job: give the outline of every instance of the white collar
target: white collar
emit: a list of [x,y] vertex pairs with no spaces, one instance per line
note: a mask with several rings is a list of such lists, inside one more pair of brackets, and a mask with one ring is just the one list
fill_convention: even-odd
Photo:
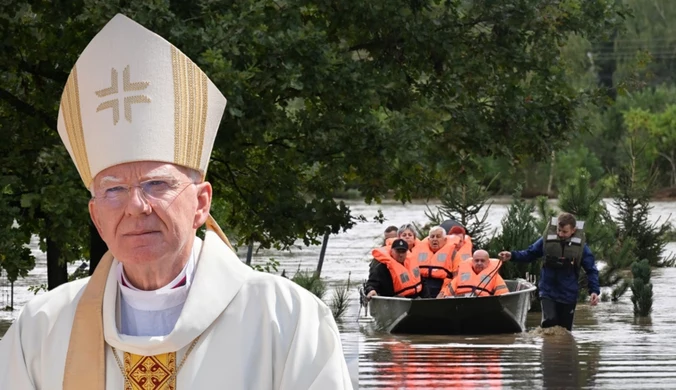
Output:
[[[183,304],[187,298],[188,292],[193,280],[196,263],[196,253],[199,253],[202,245],[202,240],[197,237],[195,237],[191,254],[186,264],[176,278],[164,286],[156,290],[148,291],[138,289],[131,284],[124,273],[123,264],[118,261],[117,272],[118,285],[123,298],[128,305],[137,310],[154,311],[158,311],[168,309]],[[175,286],[185,279],[185,283],[177,287]]]

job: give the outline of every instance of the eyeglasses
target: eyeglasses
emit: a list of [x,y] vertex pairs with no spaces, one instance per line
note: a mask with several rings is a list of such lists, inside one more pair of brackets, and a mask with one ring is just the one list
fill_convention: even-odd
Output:
[[[93,199],[101,203],[102,206],[113,209],[126,205],[130,197],[131,188],[139,188],[143,199],[154,207],[162,202],[172,200],[185,190],[193,182],[181,182],[164,179],[152,179],[140,183],[137,185],[125,185],[117,184],[97,190]],[[184,185],[182,189],[179,188]]]

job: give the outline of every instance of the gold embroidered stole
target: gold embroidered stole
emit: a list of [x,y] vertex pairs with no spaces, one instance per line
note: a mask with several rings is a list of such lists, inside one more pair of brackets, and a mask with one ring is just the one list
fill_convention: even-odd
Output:
[[103,299],[106,283],[113,261],[113,255],[108,251],[101,260],[86,286],[78,304],[73,321],[65,364],[63,383],[63,390],[105,390],[105,375],[106,371],[105,354],[105,344],[103,330]]
[[176,353],[174,352],[150,356],[143,356],[124,352],[124,368],[127,379],[124,390],[176,390],[176,385]]

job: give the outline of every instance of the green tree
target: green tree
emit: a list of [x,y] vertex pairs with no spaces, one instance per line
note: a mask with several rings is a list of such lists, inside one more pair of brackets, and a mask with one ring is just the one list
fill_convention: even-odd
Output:
[[[17,223],[23,228],[40,235],[50,258],[58,263],[86,256],[87,218],[85,208],[87,195],[54,132],[59,98],[69,70],[90,39],[116,12],[123,12],[183,49],[210,77],[230,101],[216,142],[208,177],[214,184],[215,194],[229,205],[221,222],[243,243],[254,241],[265,247],[275,244],[286,248],[299,238],[310,244],[326,233],[351,228],[355,217],[345,204],[332,198],[350,182],[365,196],[367,202],[378,201],[391,189],[398,200],[407,201],[413,196],[436,196],[463,169],[464,157],[505,156],[510,162],[531,156],[544,156],[576,134],[582,123],[576,120],[576,109],[595,98],[595,91],[582,91],[569,85],[559,51],[571,32],[592,39],[614,29],[622,23],[623,8],[611,0],[550,2],[542,0],[466,1],[313,2],[309,1],[154,1],[128,2],[94,0],[53,3],[45,0],[32,2],[13,1],[0,3],[0,30],[4,55],[0,59],[0,127],[9,157],[2,153],[3,174],[19,178],[10,202],[23,210]],[[35,197],[21,205],[21,197]]]
[[673,114],[669,111],[665,111],[667,119],[663,118],[662,114],[654,115],[642,109],[632,109],[625,114],[628,130],[626,138],[626,150],[630,164],[620,170],[616,196],[614,202],[618,210],[619,232],[621,238],[631,238],[634,242],[634,254],[637,259],[646,259],[651,266],[669,265],[675,262],[673,258],[663,259],[663,253],[667,243],[665,236],[672,229],[667,216],[665,221],[658,220],[652,223],[649,219],[649,215],[651,208],[650,199],[653,192],[657,176],[651,167],[646,167],[647,155],[654,154],[663,147],[657,145],[663,142],[669,144],[669,141],[662,141],[646,135],[654,134],[658,130],[654,130],[655,127],[668,127],[669,119]]
[[[494,256],[498,253],[504,250],[523,250],[529,246],[542,236],[537,219],[534,215],[536,211],[536,207],[533,201],[528,201],[520,198],[519,193],[515,194],[506,214],[502,219],[500,232],[492,237],[487,246],[490,253]],[[527,272],[539,277],[541,265],[539,261],[530,264],[516,263],[511,262],[503,263],[500,270],[500,274],[506,279],[525,278]]]
[[6,211],[0,215],[0,236],[4,238],[0,242],[0,269],[5,269],[4,273],[9,282],[14,282],[20,277],[26,277],[28,273],[35,265],[35,261],[28,246],[30,242],[30,234],[27,234],[25,229],[21,229],[15,222],[19,217],[20,208],[6,203],[10,196],[10,192],[8,194],[9,184],[0,185],[0,209]]
[[650,60],[640,74],[642,81],[651,87],[665,83],[675,84],[674,73],[676,69],[676,57],[671,49],[676,42],[676,28],[672,22],[676,16],[676,3],[669,0],[622,0],[631,9],[633,17],[625,20],[626,27],[616,40],[615,45],[596,55],[600,59],[615,59],[618,64],[616,78],[636,72],[630,67],[631,59],[638,53],[646,53]]
[[[448,187],[440,199],[441,205],[437,207],[437,212],[428,209],[425,213],[432,225],[441,225],[445,220],[452,219],[457,220],[461,225],[465,227],[467,233],[472,239],[473,247],[477,249],[485,247],[489,226],[487,219],[492,203],[488,188],[482,185],[473,177],[467,175],[463,175],[457,184]],[[425,236],[431,226],[427,225],[425,231]]]
[[669,179],[668,184],[672,187],[676,187],[676,105],[669,105],[664,111],[654,116],[649,131],[651,138],[654,142],[654,152],[660,159],[664,159],[668,164]]
[[653,297],[652,283],[650,283],[651,269],[647,259],[644,259],[639,262],[632,263],[631,269],[633,280],[631,285],[632,295],[631,300],[633,304],[634,313],[635,317],[644,317],[649,316],[652,311]]

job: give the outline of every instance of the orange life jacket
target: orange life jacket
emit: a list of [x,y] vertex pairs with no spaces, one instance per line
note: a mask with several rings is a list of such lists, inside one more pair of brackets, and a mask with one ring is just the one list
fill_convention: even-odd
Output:
[[416,249],[414,248],[419,248],[420,245],[422,241],[417,238],[415,238],[414,245],[412,246],[409,245],[409,252],[412,252]]
[[417,261],[423,277],[441,279],[452,278],[453,266],[452,251],[454,247],[454,241],[447,239],[443,247],[433,253],[429,246],[429,240],[426,238],[414,247],[413,256]]
[[473,247],[472,240],[470,236],[465,234],[459,235],[447,236],[447,240],[450,240],[454,245],[451,256],[452,264],[452,271],[454,275],[458,275],[458,268],[461,263],[471,258],[473,253]]
[[[410,262],[416,256],[413,252],[415,248],[420,246],[421,241],[420,240],[416,238],[414,242],[414,246],[409,248],[407,255],[407,260],[405,261]],[[390,250],[393,242],[396,238],[390,238],[385,240],[385,246],[384,246],[380,248],[386,250],[388,254]]]
[[416,261],[407,257],[403,265],[390,256],[390,247],[383,247],[372,250],[373,258],[386,265],[390,273],[394,289],[394,295],[404,297],[419,294],[422,290],[422,284],[420,276],[420,271]]
[[507,286],[502,278],[497,272],[500,262],[496,259],[490,259],[490,264],[478,274],[473,271],[471,259],[460,263],[457,277],[452,280],[447,280],[442,287],[441,295],[448,297],[473,293],[477,296],[482,296],[501,295],[508,292]]

